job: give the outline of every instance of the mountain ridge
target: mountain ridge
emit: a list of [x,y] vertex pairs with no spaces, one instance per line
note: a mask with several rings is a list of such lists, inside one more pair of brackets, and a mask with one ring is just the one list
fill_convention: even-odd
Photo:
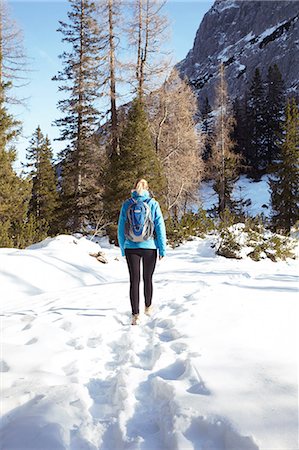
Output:
[[277,64],[282,74],[288,95],[297,94],[299,85],[299,1],[265,1],[255,0],[250,2],[238,0],[216,0],[212,6],[203,18],[196,33],[193,46],[184,59],[176,65],[182,79],[186,77],[196,93],[201,105],[207,95],[213,105],[215,86],[218,77],[218,68],[221,61],[225,64],[229,95],[233,97],[242,96],[248,88],[255,69],[259,67],[265,79],[269,65]]

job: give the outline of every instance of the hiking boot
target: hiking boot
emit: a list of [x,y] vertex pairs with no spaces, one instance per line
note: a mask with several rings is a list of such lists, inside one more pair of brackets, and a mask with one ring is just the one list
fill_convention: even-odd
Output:
[[134,314],[136,315],[132,315],[132,320],[131,324],[133,325],[137,325],[140,324],[139,314]]
[[152,315],[153,309],[151,305],[149,307],[145,307],[145,312],[144,310],[145,315],[150,316]]

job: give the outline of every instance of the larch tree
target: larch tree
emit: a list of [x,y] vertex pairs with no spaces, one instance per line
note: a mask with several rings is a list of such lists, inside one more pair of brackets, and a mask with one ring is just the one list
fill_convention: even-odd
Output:
[[66,98],[58,101],[58,107],[64,116],[54,122],[61,128],[61,134],[58,140],[65,141],[66,149],[60,154],[62,171],[61,191],[63,207],[65,213],[65,227],[72,231],[82,231],[89,222],[90,218],[96,216],[100,206],[101,190],[100,175],[96,165],[100,165],[99,154],[96,149],[96,140],[95,131],[97,130],[100,114],[97,108],[97,103],[102,95],[101,89],[104,82],[102,70],[103,60],[101,54],[101,50],[105,44],[103,35],[96,18],[97,8],[95,3],[91,0],[69,0],[70,8],[68,15],[69,22],[61,22],[58,30],[63,36],[62,41],[67,43],[69,49],[60,55],[64,68],[53,79],[59,82],[59,91],[64,92]]
[[105,96],[108,96],[109,100],[108,120],[109,128],[109,153],[119,153],[119,123],[117,101],[119,94],[117,90],[117,84],[121,79],[121,63],[118,57],[118,51],[121,40],[121,30],[123,23],[122,0],[102,0],[98,5],[97,15],[99,25],[102,31],[103,37],[103,44],[100,50],[103,61],[102,69],[104,76],[104,80],[103,91]]
[[283,127],[283,141],[280,150],[279,158],[276,163],[276,167],[274,175],[269,180],[272,210],[272,221],[273,227],[277,230],[283,230],[288,233],[292,226],[298,221],[299,215],[299,111],[295,99],[288,100],[285,111],[285,119]]
[[216,95],[214,108],[216,111],[216,117],[214,127],[214,134],[212,140],[212,153],[209,162],[210,174],[214,184],[214,188],[218,196],[218,214],[221,216],[226,209],[233,210],[232,190],[239,173],[240,156],[233,151],[235,143],[232,139],[232,134],[235,121],[229,100],[227,90],[227,84],[225,78],[224,66],[221,62],[219,77],[219,81],[216,88]]
[[[16,88],[28,83],[25,74],[28,70],[28,59],[26,55],[23,43],[23,36],[22,31],[18,25],[13,19],[10,13],[8,5],[5,0],[1,0],[0,5],[0,51],[1,55],[0,66],[0,83],[10,83],[10,86]],[[11,90],[6,90],[5,95],[5,102],[11,104],[20,104],[24,103],[24,99],[20,99],[13,95]]]
[[131,78],[135,95],[142,99],[144,95],[157,86],[157,81],[160,85],[167,71],[170,67],[170,61],[169,56],[166,50],[162,51],[164,43],[167,41],[169,24],[167,18],[163,13],[163,7],[167,1],[155,0],[133,0],[132,4],[133,10],[133,17],[128,29],[128,39],[130,44],[135,51],[135,61],[130,63],[129,67],[133,73]]
[[197,100],[189,85],[179,77],[178,72],[175,69],[160,89],[147,96],[147,109],[149,117],[150,128],[155,146],[156,153],[161,162],[167,183],[164,193],[166,207],[170,215],[176,218],[185,211],[189,203],[195,202],[198,197],[198,189],[202,173],[203,165],[202,157],[203,145],[202,134],[196,130],[195,117],[197,109]]

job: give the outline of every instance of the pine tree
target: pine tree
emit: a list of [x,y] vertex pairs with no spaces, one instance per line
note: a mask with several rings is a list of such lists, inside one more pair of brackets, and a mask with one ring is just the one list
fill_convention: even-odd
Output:
[[275,229],[283,230],[289,232],[291,228],[296,222],[299,216],[299,111],[294,98],[292,101],[288,100],[285,112],[284,133],[283,142],[280,149],[280,158],[275,171],[275,177],[270,178],[269,182],[271,195],[271,201],[273,213],[272,216],[272,223]]
[[30,142],[30,146],[27,150],[27,158],[28,162],[25,166],[30,170],[29,175],[32,182],[32,193],[30,203],[30,212],[38,221],[42,219],[48,223],[50,228],[50,232],[54,232],[55,230],[56,219],[55,214],[58,203],[58,196],[56,182],[56,175],[52,160],[53,159],[53,155],[49,138],[44,136],[39,125],[34,133]]
[[221,62],[220,69],[220,78],[217,87],[215,105],[217,112],[214,130],[215,128],[212,144],[212,154],[209,163],[210,173],[214,183],[214,188],[218,196],[218,212],[220,216],[227,210],[233,210],[234,204],[231,196],[234,184],[238,176],[240,161],[240,156],[233,152],[235,144],[231,137],[234,125],[234,121],[227,93],[227,84],[225,80],[224,66]]
[[265,118],[266,114],[265,99],[265,91],[264,84],[262,80],[259,68],[256,68],[250,87],[248,101],[248,120],[249,140],[250,152],[248,155],[248,161],[251,167],[252,174],[255,178],[259,177],[260,173],[266,166],[266,137]]
[[16,158],[16,153],[13,145],[14,139],[20,134],[20,122],[16,121],[8,112],[4,102],[5,96],[5,90],[9,88],[9,83],[0,83],[0,226],[1,230],[0,237],[0,246],[11,246],[15,244],[16,234],[20,223],[26,221],[29,197],[29,184],[24,180],[17,176],[13,168],[13,164]]
[[282,127],[284,111],[285,101],[284,82],[283,84],[282,76],[276,63],[274,66],[270,66],[268,70],[266,86],[266,110],[265,114],[266,142],[266,158],[268,165],[271,165],[273,161],[278,155],[282,140]]
[[245,98],[240,100],[237,96],[233,102],[233,113],[235,121],[235,125],[234,127],[232,136],[236,144],[235,147],[235,151],[246,159],[247,159],[247,133],[248,135],[247,127],[246,106],[246,102]]
[[210,158],[211,154],[211,138],[213,131],[213,126],[212,109],[207,96],[206,97],[201,111],[202,131],[204,135],[205,139],[205,145],[202,157],[206,161]]
[[39,231],[33,218],[28,217],[28,207],[30,195],[30,183],[17,175],[13,169],[13,165],[16,159],[15,142],[21,131],[21,123],[15,119],[8,111],[7,106],[10,103],[22,103],[23,101],[16,98],[10,94],[10,87],[18,87],[18,83],[24,79],[22,73],[26,67],[26,61],[23,49],[21,33],[11,19],[5,4],[1,1],[0,6],[0,246],[16,246],[22,248],[45,236],[43,231]]
[[159,199],[162,195],[164,187],[164,182],[161,164],[156,154],[149,130],[147,117],[144,108],[143,102],[135,98],[129,111],[126,125],[123,130],[120,140],[120,154],[112,154],[110,159],[106,177],[106,183],[105,202],[107,214],[107,219],[112,225],[108,231],[112,241],[116,241],[116,230],[119,213],[122,203],[130,194],[132,188],[138,178],[146,178],[153,192]]
[[104,44],[102,35],[95,17],[97,11],[96,4],[91,0],[69,0],[72,9],[68,13],[69,23],[60,21],[59,30],[63,36],[63,41],[68,43],[71,50],[60,55],[65,68],[53,79],[60,82],[59,90],[67,93],[67,98],[58,102],[58,106],[64,115],[64,117],[54,122],[61,128],[61,135],[59,140],[67,142],[67,147],[60,155],[61,159],[62,177],[61,190],[66,227],[72,231],[81,231],[88,222],[89,215],[93,214],[99,202],[99,175],[96,165],[100,164],[96,159],[94,134],[98,126],[99,112],[95,105],[102,94],[100,90],[103,83],[101,68],[103,62],[99,52]]

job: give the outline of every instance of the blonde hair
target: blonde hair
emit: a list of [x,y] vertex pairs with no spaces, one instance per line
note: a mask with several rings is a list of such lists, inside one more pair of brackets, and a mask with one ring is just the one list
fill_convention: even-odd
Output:
[[148,182],[144,179],[138,179],[136,182],[134,187],[138,194],[141,195],[144,190],[148,190]]

